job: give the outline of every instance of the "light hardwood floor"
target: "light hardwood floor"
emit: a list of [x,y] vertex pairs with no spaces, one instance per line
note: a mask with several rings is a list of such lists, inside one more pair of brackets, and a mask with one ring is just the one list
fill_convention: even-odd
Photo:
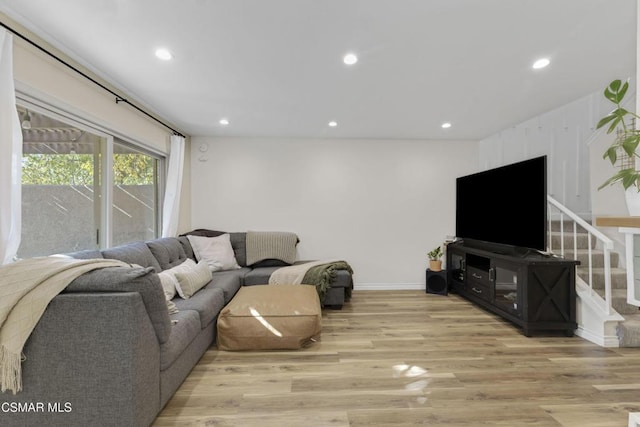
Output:
[[296,351],[238,352],[218,351],[214,346],[207,352],[155,421],[154,427],[175,426],[408,426],[419,425],[442,426],[627,426],[629,412],[640,412],[640,348],[602,348],[578,337],[543,335],[525,338],[519,329],[454,294],[444,296],[415,291],[355,291],[352,300],[341,310],[324,310],[322,339],[308,348]]

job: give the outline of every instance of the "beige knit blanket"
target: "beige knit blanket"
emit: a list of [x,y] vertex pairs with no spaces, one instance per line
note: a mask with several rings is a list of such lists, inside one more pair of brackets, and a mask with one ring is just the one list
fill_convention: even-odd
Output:
[[275,259],[283,261],[289,264],[293,264],[296,260],[296,246],[298,242],[298,237],[295,233],[287,232],[264,232],[248,231],[246,234],[246,265],[250,266],[260,261],[268,259]]
[[316,266],[337,262],[339,260],[317,260],[280,268],[274,271],[269,278],[269,284],[301,284],[308,270]]
[[130,265],[121,261],[108,259],[97,259],[81,260],[59,256],[26,259],[0,267],[0,377],[1,391],[10,390],[15,394],[22,389],[21,364],[23,347],[51,300],[65,288],[73,280],[84,273],[98,268]]

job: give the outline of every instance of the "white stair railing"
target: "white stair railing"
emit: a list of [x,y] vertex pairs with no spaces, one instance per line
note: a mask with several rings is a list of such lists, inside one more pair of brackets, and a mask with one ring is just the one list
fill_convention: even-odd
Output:
[[[576,259],[578,255],[577,241],[578,243],[578,225],[587,233],[588,243],[587,255],[588,277],[585,281],[589,287],[591,292],[595,293],[593,286],[593,259],[594,255],[592,251],[593,244],[593,238],[597,239],[604,252],[604,286],[605,295],[604,299],[606,304],[604,308],[608,316],[612,313],[611,259],[611,252],[614,246],[612,240],[576,214],[547,194],[547,200],[549,209],[548,222],[548,251],[552,253],[556,253],[552,245],[553,239],[551,226],[552,222],[552,217],[558,218],[560,225],[560,246],[558,255],[565,257],[565,250],[564,246],[565,234],[564,227],[565,221],[572,223],[573,245],[573,255]],[[552,215],[552,211],[557,212],[559,216]]]

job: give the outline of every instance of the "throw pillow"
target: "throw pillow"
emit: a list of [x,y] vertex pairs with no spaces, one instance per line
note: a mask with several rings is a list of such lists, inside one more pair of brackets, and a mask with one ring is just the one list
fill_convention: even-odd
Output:
[[196,263],[193,259],[189,258],[187,258],[180,264],[164,271],[169,272],[175,276],[176,272],[178,271],[189,270],[195,268],[196,264]]
[[199,262],[194,266],[192,266],[193,261],[189,259],[182,264],[174,268],[177,281],[176,290],[179,296],[185,299],[189,298],[208,283],[212,280],[212,273],[207,263],[203,261]]
[[237,269],[241,268],[238,264],[230,240],[230,235],[227,233],[217,237],[206,237],[190,235],[187,236],[192,247],[197,260],[206,262],[212,271]]
[[177,307],[173,301],[169,300],[167,300],[167,306],[169,311],[169,315],[178,313],[179,311]]
[[158,276],[162,285],[165,296],[168,301],[174,298],[176,294],[176,290],[177,280],[173,272],[169,270],[166,270],[159,273],[158,272]]
[[174,274],[170,270],[166,270],[157,274],[159,278],[163,289],[166,301],[169,314],[173,314],[178,313],[178,309],[172,300],[176,294],[177,280]]

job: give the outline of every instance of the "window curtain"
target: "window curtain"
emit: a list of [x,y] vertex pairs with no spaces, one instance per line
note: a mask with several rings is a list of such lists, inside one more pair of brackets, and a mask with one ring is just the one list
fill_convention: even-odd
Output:
[[22,150],[22,134],[16,106],[15,90],[13,76],[13,36],[4,29],[0,29],[0,264],[6,264],[14,261],[20,244],[21,232],[21,172]]
[[176,236],[178,228],[179,212],[180,197],[184,164],[185,142],[185,138],[178,135],[172,135],[171,142],[167,177],[166,181],[164,202],[162,216],[163,220],[162,233],[162,237],[171,237]]

